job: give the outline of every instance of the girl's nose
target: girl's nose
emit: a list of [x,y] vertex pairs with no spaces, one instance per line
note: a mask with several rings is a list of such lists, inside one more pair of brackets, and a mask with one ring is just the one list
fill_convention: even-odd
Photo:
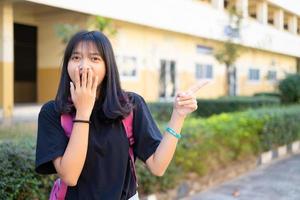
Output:
[[87,70],[92,68],[91,67],[87,62],[82,61],[79,66],[79,71],[83,71],[81,70],[85,69]]
[[82,71],[84,69],[88,70],[92,68],[88,65],[80,65],[79,67],[79,71]]

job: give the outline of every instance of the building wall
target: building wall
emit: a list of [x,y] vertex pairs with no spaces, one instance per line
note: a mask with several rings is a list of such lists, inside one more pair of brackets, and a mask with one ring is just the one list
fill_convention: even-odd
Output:
[[[164,31],[131,24],[117,22],[119,33],[116,45],[116,52],[122,51],[133,52],[132,54],[146,60],[146,64],[139,67],[141,71],[151,72],[151,76],[156,75],[155,81],[159,81],[159,60],[163,58],[173,59],[177,61],[178,73],[178,90],[184,90],[197,81],[195,78],[195,63],[207,63],[213,65],[213,78],[207,86],[200,90],[197,96],[203,98],[213,98],[225,95],[226,82],[225,77],[225,66],[217,62],[213,55],[196,54],[196,44],[211,47],[216,50],[221,47],[223,43],[205,39],[198,38],[187,35]],[[257,92],[275,91],[278,82],[270,81],[266,78],[268,70],[275,70],[277,74],[277,78],[281,79],[285,77],[285,73],[292,73],[296,72],[296,58],[294,57],[253,49],[249,49],[241,48],[241,57],[236,61],[238,80],[238,95],[251,95]],[[150,81],[151,85],[149,92],[147,90],[143,90],[144,84],[149,84],[149,81],[145,81],[144,76],[138,76],[138,79],[123,82],[125,88],[139,92],[143,94],[151,100],[156,100],[158,97],[158,82]],[[257,81],[251,81],[248,77],[250,68],[258,68],[260,71],[260,79]],[[143,52],[134,53],[134,48],[136,52],[143,48]],[[153,92],[156,91],[156,99]]]
[[[213,98],[221,96],[225,94],[225,66],[218,63],[215,59],[212,54],[199,54],[196,49],[197,45],[202,45],[210,47],[214,49],[221,47],[223,44],[214,40],[206,39],[197,37],[130,23],[122,21],[114,20],[118,33],[110,37],[116,56],[133,56],[137,58],[137,67],[138,69],[136,77],[121,77],[122,85],[125,90],[135,91],[145,97],[146,100],[151,101],[158,100],[159,90],[159,79],[160,59],[176,60],[177,74],[177,91],[184,90],[197,81],[195,77],[195,63],[213,64],[213,77],[208,85],[199,91],[197,96],[203,98]],[[54,25],[58,23],[64,23],[79,24],[81,28],[88,27],[87,23],[91,17],[87,15],[59,9],[48,13],[41,13],[33,15],[15,12],[15,22],[34,25],[38,27],[38,69],[37,73],[38,97],[38,103],[44,102],[55,97],[59,81],[64,46],[55,35],[54,29]],[[243,51],[242,55],[238,60],[236,64],[238,69],[238,95],[251,95],[256,92],[261,91],[273,91],[276,85],[272,82],[262,79],[256,82],[252,82],[248,80],[248,71],[250,67],[258,67],[261,71],[261,78],[269,68],[276,68],[279,78],[283,78],[285,72],[292,72],[296,71],[296,58],[255,49]]]
[[[36,26],[38,30],[37,55],[38,53],[37,68],[37,102],[42,103],[55,98],[60,78],[62,58],[65,47],[60,40],[56,35],[55,30],[55,25],[58,24],[68,23],[71,24],[78,24],[81,28],[87,18],[87,15],[82,14],[59,9],[55,9],[50,12],[40,13],[37,14],[32,11],[32,13],[28,12],[25,13],[21,11],[23,7],[18,6],[14,18],[14,22],[18,23]],[[27,92],[21,84],[16,84],[15,90],[17,90],[17,93],[21,95]],[[26,4],[26,9],[28,9]]]
[[12,24],[13,20],[13,8],[11,3],[5,1],[0,3],[0,89],[0,104],[3,109],[3,117],[5,118],[12,115],[13,107],[13,82],[14,72],[13,65],[14,67],[13,52],[13,28]]
[[[35,91],[35,87],[34,83],[30,82],[22,81],[15,81],[14,84],[14,100],[19,102],[20,101],[28,101],[28,97],[36,96],[34,95]],[[26,10],[25,8],[21,8],[14,6],[14,23],[24,24],[27,25],[34,26],[38,26],[38,22],[37,22],[36,18],[33,13],[24,11]]]
[[[4,62],[2,61],[0,61],[0,77],[1,77],[0,81],[2,81],[3,74],[3,70]],[[3,100],[2,102],[3,96],[3,90],[1,85],[0,90],[0,105],[3,105]]]
[[[91,0],[88,4],[84,1],[73,1],[71,5],[69,0],[29,0],[31,1],[51,6],[73,10],[93,15],[99,15],[110,18],[159,29],[171,31],[179,33],[193,35],[202,38],[207,38],[219,41],[225,41],[227,36],[223,29],[229,25],[229,15],[228,10],[224,8],[224,4],[224,0],[219,0],[209,1],[210,5],[201,1],[182,0],[170,1],[160,1],[155,3],[149,0],[141,1],[137,0],[123,1],[117,1],[118,6],[116,7],[116,1],[104,0],[99,1],[95,0]],[[292,3],[281,0],[264,1],[250,0],[239,0],[240,4],[254,4],[256,7],[258,19],[252,20],[251,16],[243,20],[241,35],[243,39],[237,39],[238,44],[245,46],[266,51],[272,51],[281,54],[291,55],[300,57],[300,40],[299,33],[293,33],[283,30],[282,17],[276,17],[276,21],[280,22],[280,27],[269,26],[267,22],[268,14],[268,9],[272,7],[276,7],[276,12],[285,13],[293,16],[299,19],[299,11],[300,7],[298,2]],[[243,5],[244,14],[248,13],[250,8]],[[214,6],[215,2],[220,2],[223,6]],[[296,8],[292,10],[288,8]],[[288,41],[289,45],[285,45]]]
[[[243,53],[236,63],[238,70],[238,95],[252,95],[257,92],[262,92],[275,91],[278,85],[278,81],[271,81],[267,79],[268,70],[275,70],[277,73],[277,79],[279,80],[284,78],[286,73],[296,73],[296,58],[277,54],[255,50],[248,50]],[[253,81],[249,80],[249,68],[258,68],[260,71],[260,77],[258,81]]]
[[38,56],[39,54],[38,63],[38,102],[44,102],[47,100],[55,98],[60,78],[63,55],[65,47],[56,35],[54,28],[56,24],[63,23],[77,24],[81,27],[83,22],[86,20],[86,16],[78,13],[68,12],[59,12],[52,15],[47,15],[39,17],[40,23],[39,22],[38,45]]
[[[144,95],[148,100],[153,101],[158,99],[160,60],[163,59],[172,60],[176,61],[177,73],[177,91],[185,90],[197,81],[195,77],[195,62],[206,63],[210,63],[214,65],[214,70],[215,78],[202,90],[198,93],[198,97],[209,98],[220,96],[224,94],[224,84],[225,80],[223,76],[225,68],[214,59],[212,55],[203,55],[195,53],[197,44],[215,46],[219,44],[206,40],[182,34],[160,30],[142,26],[116,21],[118,32],[117,38],[114,40],[115,54],[125,54],[135,56],[141,60],[139,68],[139,72],[137,78],[132,80],[124,80],[123,83],[124,88],[138,92]],[[143,75],[147,74],[148,78]]]

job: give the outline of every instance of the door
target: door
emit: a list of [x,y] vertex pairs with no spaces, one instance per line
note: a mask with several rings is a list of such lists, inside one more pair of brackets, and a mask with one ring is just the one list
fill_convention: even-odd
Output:
[[37,97],[37,84],[36,86],[37,78],[37,29],[35,26],[31,26],[20,24],[15,23],[14,26],[14,102],[19,103],[27,103],[36,102]]
[[160,99],[167,100],[175,96],[176,92],[176,62],[172,60],[161,60],[160,65],[160,88],[159,95]]

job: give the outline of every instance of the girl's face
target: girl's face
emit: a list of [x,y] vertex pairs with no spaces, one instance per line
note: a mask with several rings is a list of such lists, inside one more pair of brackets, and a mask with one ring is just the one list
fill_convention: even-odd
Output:
[[74,69],[79,68],[80,78],[84,68],[85,69],[92,70],[93,74],[93,80],[97,75],[99,80],[98,85],[102,82],[105,76],[106,70],[104,61],[101,57],[99,52],[97,49],[96,45],[92,42],[79,42],[77,46],[74,49],[70,58],[68,62],[68,66],[67,67],[68,73],[73,83],[75,82],[75,74],[76,70]]

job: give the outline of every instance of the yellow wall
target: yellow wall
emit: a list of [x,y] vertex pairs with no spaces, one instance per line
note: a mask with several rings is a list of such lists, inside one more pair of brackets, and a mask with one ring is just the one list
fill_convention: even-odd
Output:
[[137,80],[130,80],[122,81],[121,84],[123,89],[127,91],[130,91],[135,92],[142,95],[143,97],[149,101],[154,101],[158,99],[158,84],[156,84],[159,80],[158,76],[159,78],[158,72],[147,70],[142,70],[139,72],[139,76]]
[[[61,41],[56,35],[55,29],[55,25],[60,24],[78,24],[82,29],[89,16],[83,14],[65,10],[53,8],[45,6],[41,6],[36,4],[19,2],[20,3],[15,3],[14,22],[18,23],[36,26],[38,31],[37,52],[38,57],[37,60],[37,102],[42,103],[55,98],[60,78],[60,67],[62,63],[62,60],[65,46]],[[16,91],[20,89],[17,83]],[[19,94],[17,98],[22,98]],[[38,9],[39,13],[35,13]]]
[[[13,76],[13,67],[13,63],[9,62],[1,62],[0,60],[0,104],[3,109],[3,106],[7,106],[5,109],[5,114],[6,114],[10,115],[12,112],[13,106],[14,105],[9,103],[13,101],[14,96],[13,91],[13,87],[14,87],[12,78]],[[6,101],[7,104],[5,105],[2,104],[6,103],[3,101]],[[5,91],[2,90],[5,88]],[[2,93],[7,92],[4,94]]]
[[41,103],[49,100],[50,99],[54,99],[56,95],[60,78],[60,68],[41,68],[39,69],[38,70],[38,81],[39,85],[38,90],[38,102]]
[[[207,86],[200,90],[197,96],[203,98],[213,98],[225,95],[226,82],[225,77],[225,66],[218,63],[212,55],[205,55],[197,54],[196,49],[197,44],[211,47],[215,49],[219,48],[223,44],[219,42],[177,33],[129,23],[121,21],[115,20],[113,22],[118,32],[115,36],[110,36],[116,56],[135,56],[138,60],[138,68],[137,77],[131,78],[127,78],[121,77],[122,85],[125,90],[135,91],[145,97],[146,100],[151,101],[158,100],[159,90],[159,78],[160,60],[163,59],[176,61],[177,77],[177,87],[178,91],[185,90],[198,80],[195,79],[195,63],[213,64],[213,78]],[[87,28],[89,21],[92,17],[87,15],[55,8],[52,12],[41,12],[37,15],[24,14],[16,12],[15,21],[22,23],[29,23],[38,27],[38,68],[37,97],[39,104],[55,97],[57,88],[59,81],[60,69],[63,53],[65,47],[55,35],[54,24],[63,23],[79,24],[80,27]],[[276,84],[263,79],[268,69],[276,69],[279,78],[284,78],[284,72],[294,72],[296,69],[296,59],[288,56],[252,49],[243,52],[242,56],[238,60],[236,64],[238,71],[238,95],[251,95],[256,92],[267,91],[273,91]],[[261,81],[257,82],[252,82],[248,80],[248,71],[251,66],[260,68]],[[270,63],[275,63],[274,67]]]
[[3,62],[0,62],[0,81],[1,85],[0,90],[0,102],[1,108],[3,105],[3,101],[2,103],[3,94],[2,83],[3,79],[2,81],[3,73],[3,64],[4,66]]
[[[277,79],[279,80],[284,78],[286,72],[291,73],[296,73],[296,58],[277,54],[255,50],[249,50],[244,52],[242,56],[239,58],[236,64],[237,65],[239,78],[238,85],[238,90],[240,95],[252,95],[257,92],[262,92],[275,91],[277,86],[278,82],[267,80],[267,74],[268,70],[275,70],[277,73]],[[253,68],[260,68],[260,81],[252,81],[248,80],[248,72],[250,67]]]
[[13,77],[14,77],[13,60],[13,7],[11,2],[7,1],[2,1],[0,4],[0,88],[1,86],[0,93],[0,106],[3,110],[3,118],[5,123],[6,119],[12,116],[13,106],[14,101],[13,100],[14,96],[13,91],[13,84],[14,86]]
[[[213,43],[206,40],[172,32],[136,25],[118,21],[114,21],[118,30],[118,35],[112,40],[116,55],[129,55],[134,56],[142,60],[147,60],[143,64],[139,66],[142,73],[146,72],[152,76],[151,81],[150,79],[148,90],[142,91],[142,95],[154,97],[146,100],[158,100],[160,59],[172,60],[176,61],[177,79],[177,87],[178,91],[185,90],[197,81],[195,78],[195,62],[202,62],[214,65],[214,79],[209,81],[211,82],[198,93],[198,97],[209,98],[217,97],[224,94],[224,85],[225,79],[223,78],[224,66],[217,63],[215,59],[210,56],[202,55],[198,55],[196,52],[196,44],[214,45]],[[135,80],[134,81],[128,80],[123,81],[123,86],[128,89],[133,90],[137,90],[136,87],[141,88],[146,80],[138,76],[139,81]]]

